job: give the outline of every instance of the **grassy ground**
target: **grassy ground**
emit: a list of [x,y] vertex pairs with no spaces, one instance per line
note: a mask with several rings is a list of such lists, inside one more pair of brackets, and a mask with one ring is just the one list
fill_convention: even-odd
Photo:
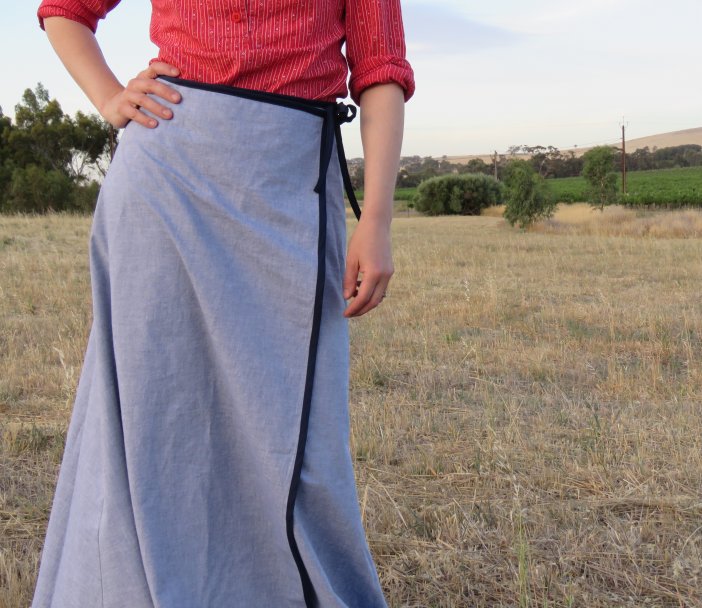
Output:
[[702,238],[702,209],[691,209],[671,211],[633,209],[615,205],[605,208],[602,212],[587,205],[577,204],[561,205],[553,218],[537,223],[532,227],[532,231],[560,234],[568,234],[646,237],[657,238]]
[[[553,217],[536,223],[529,228],[529,232],[535,232],[566,235],[615,236],[654,238],[702,238],[702,209],[682,209],[668,211],[657,209],[630,208],[619,205],[610,205],[602,211],[584,203],[559,204]],[[504,204],[483,210],[483,216],[501,217],[504,210]]]
[[[625,200],[628,204],[641,205],[668,205],[672,207],[678,207],[686,205],[702,206],[702,167],[629,172],[627,176],[627,195]],[[548,185],[560,202],[567,202],[581,201],[587,200],[587,184],[583,177],[574,177],[547,180]],[[619,177],[619,188],[621,191],[621,177]]]
[[[398,215],[392,225],[396,273],[382,307],[352,323],[352,452],[355,458],[359,496],[368,537],[391,606],[426,607],[509,606],[527,607],[702,606],[702,377],[702,239],[577,234],[581,218],[559,218],[573,233],[510,230],[494,208],[493,216],[437,218]],[[86,249],[90,218],[52,216],[44,218],[0,217],[0,607],[17,608],[28,604],[90,320],[90,290]]]

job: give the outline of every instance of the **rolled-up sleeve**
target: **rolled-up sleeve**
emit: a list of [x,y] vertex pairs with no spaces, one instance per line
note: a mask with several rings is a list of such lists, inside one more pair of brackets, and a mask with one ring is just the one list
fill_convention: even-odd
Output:
[[355,103],[360,105],[360,96],[364,89],[375,84],[395,82],[403,88],[406,102],[414,94],[415,86],[413,69],[407,60],[400,0],[346,0],[345,24],[346,30],[346,56],[350,72],[349,89],[351,97]]
[[80,23],[90,28],[95,33],[97,26],[99,20],[104,18],[108,12],[114,8],[121,0],[43,0],[38,8],[37,15],[40,27],[44,30],[44,18],[56,16],[64,17]]

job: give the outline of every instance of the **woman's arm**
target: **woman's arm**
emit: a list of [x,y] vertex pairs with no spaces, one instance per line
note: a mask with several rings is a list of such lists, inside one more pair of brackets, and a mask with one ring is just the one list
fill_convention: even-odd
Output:
[[129,82],[126,87],[120,83],[108,66],[92,31],[81,23],[62,17],[46,17],[44,21],[44,26],[52,46],[68,71],[96,108],[107,121],[117,128],[123,128],[131,119],[150,128],[156,127],[158,122],[138,109],[143,107],[155,115],[168,119],[172,118],[172,112],[146,94],[151,93],[175,103],[181,100],[179,94],[173,89],[162,82],[155,79],[158,74],[177,76],[179,72],[176,67],[157,61]]
[[[345,299],[355,296],[344,312],[345,317],[360,316],[377,306],[381,301],[394,270],[392,260],[390,234],[395,186],[399,164],[404,125],[404,89],[395,82],[370,86],[363,91],[360,98],[361,114],[361,134],[364,153],[364,200],[361,218],[349,242],[343,286]],[[357,279],[360,272],[363,276],[360,287],[356,291]]]

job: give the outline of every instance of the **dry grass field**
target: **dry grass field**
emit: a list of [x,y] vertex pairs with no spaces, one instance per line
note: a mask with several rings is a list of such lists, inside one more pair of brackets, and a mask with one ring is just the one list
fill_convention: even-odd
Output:
[[[614,205],[606,207],[601,211],[585,203],[559,204],[553,217],[536,223],[529,228],[529,232],[534,232],[567,235],[616,236],[654,238],[702,238],[702,209],[682,209],[673,211],[627,208],[621,205]],[[501,217],[504,210],[504,204],[486,209],[482,215],[494,217]]]
[[[352,452],[355,457],[359,498],[370,543],[391,607],[699,607],[702,599],[702,240],[660,230],[612,235],[611,222],[583,219],[572,206],[552,222],[525,232],[510,228],[500,216],[436,218],[398,216],[392,225],[396,273],[383,306],[352,323]],[[0,218],[0,608],[27,607],[91,319],[87,248],[90,218],[58,216]]]

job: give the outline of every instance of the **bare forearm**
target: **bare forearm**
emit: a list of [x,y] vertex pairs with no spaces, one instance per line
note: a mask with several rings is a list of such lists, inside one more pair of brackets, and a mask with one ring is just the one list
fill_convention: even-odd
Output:
[[180,102],[180,96],[174,89],[155,79],[160,75],[178,76],[179,72],[177,67],[161,62],[155,62],[129,81],[125,87],[118,80],[108,66],[92,31],[84,25],[62,17],[44,18],[45,30],[55,51],[73,78],[103,117],[115,127],[122,128],[132,119],[147,127],[154,128],[159,124],[154,117],[142,112],[140,108],[145,108],[155,116],[170,119],[173,114],[170,108],[164,106],[154,98],[155,94],[174,103]]
[[108,66],[95,37],[91,30],[80,23],[61,17],[49,17],[44,20],[45,29],[49,39],[56,53],[72,77],[97,109],[102,113],[102,108],[107,100],[119,92],[123,87]]
[[[361,115],[361,134],[365,158],[364,201],[362,215],[349,241],[343,285],[345,298],[354,298],[344,311],[345,317],[356,317],[364,314],[378,305],[384,296],[387,286],[394,271],[390,239],[394,192],[399,162],[404,126],[404,90],[395,83],[375,85],[364,90],[360,97]],[[364,277],[358,281],[359,274]]]
[[392,219],[392,209],[403,136],[404,122],[404,93],[401,87],[394,83],[376,85],[368,88],[362,94],[360,99],[361,113],[361,135],[364,152],[364,163],[365,167],[363,217],[382,223],[389,227]]

